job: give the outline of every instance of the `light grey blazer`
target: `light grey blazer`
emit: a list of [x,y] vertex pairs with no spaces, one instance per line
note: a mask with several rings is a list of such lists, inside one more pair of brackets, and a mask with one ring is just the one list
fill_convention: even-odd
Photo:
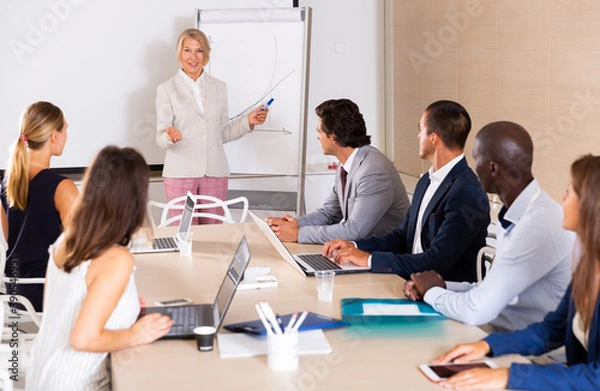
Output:
[[[207,74],[203,76],[206,80],[206,100],[203,114],[201,113],[191,91],[182,77],[179,73],[174,77],[159,85],[157,89],[156,102],[157,131],[155,139],[157,144],[166,151],[163,172],[163,177],[176,178],[211,176],[220,177],[229,176],[229,167],[223,147],[224,143],[235,140],[252,130],[244,114],[232,122],[228,122],[228,111],[227,88],[225,83]],[[182,140],[176,143],[169,142],[166,137],[166,129],[172,125],[182,133]]]
[[383,235],[398,227],[404,218],[410,205],[406,190],[395,167],[382,153],[372,146],[367,145],[359,148],[346,179],[346,196],[342,198],[340,168],[336,170],[335,184],[329,196],[322,207],[314,212],[302,217],[298,218],[299,229],[298,242],[303,243],[321,243],[338,238],[346,240],[356,240],[370,237],[374,235]]

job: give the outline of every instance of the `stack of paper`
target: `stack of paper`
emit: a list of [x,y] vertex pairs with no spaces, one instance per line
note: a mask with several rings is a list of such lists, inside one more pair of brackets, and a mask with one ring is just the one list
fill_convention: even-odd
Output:
[[[267,337],[241,333],[219,333],[217,335],[220,358],[225,358],[248,357],[267,354]],[[298,341],[299,354],[327,354],[333,351],[321,329],[302,332],[299,332]]]

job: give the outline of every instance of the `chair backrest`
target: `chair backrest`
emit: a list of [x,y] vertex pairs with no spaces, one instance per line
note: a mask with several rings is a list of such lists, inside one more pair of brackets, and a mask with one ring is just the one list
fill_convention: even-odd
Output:
[[[17,312],[22,322],[26,322],[30,320],[39,328],[41,325],[41,314],[35,311],[34,307],[29,300],[25,297],[21,295],[16,295],[2,294],[0,297],[0,302],[2,302],[4,308],[4,312],[7,313]],[[17,309],[9,306],[9,303],[14,304],[20,304],[26,309],[24,310]]]
[[[11,350],[9,344],[4,344],[0,344],[0,363],[5,364],[0,366],[0,390],[8,391],[12,389],[12,382],[9,377],[8,368],[8,364],[11,357]],[[0,317],[2,321],[3,330],[6,324],[5,319],[4,306],[0,306]],[[0,244],[0,250],[3,250],[3,244]]]
[[[12,359],[18,356],[18,373],[22,379],[25,371],[26,372],[30,366],[32,346],[32,341],[38,334],[26,334],[21,329],[23,320],[19,318],[19,329],[17,332],[12,325],[9,326],[6,321],[8,315],[6,312],[12,313],[12,309],[0,302],[0,317],[2,320],[2,341],[10,343],[0,343],[0,390],[5,391],[22,390],[16,387],[11,378],[11,373],[14,375],[12,363]],[[6,303],[8,301],[14,302],[8,295],[0,295]],[[21,380],[15,385],[23,384]]]
[[[0,344],[0,390],[7,391],[13,391],[13,385],[8,370],[11,357],[12,350],[7,342]],[[3,328],[5,327],[5,320],[4,307],[0,305],[0,316],[2,320]],[[11,339],[8,337],[7,341]]]
[[[41,322],[41,315],[35,311],[34,307],[26,297],[19,295],[11,295],[7,290],[6,283],[9,282],[21,284],[45,284],[45,278],[12,278],[9,280],[5,274],[6,260],[6,250],[3,243],[0,243],[0,305],[4,314],[14,311],[18,312],[19,316],[23,317],[23,321],[33,321],[39,329]],[[14,303],[19,303],[26,309],[24,310],[16,309],[8,305],[9,302]]]
[[6,292],[5,279],[5,275],[6,259],[6,255],[7,249],[4,244],[5,243],[0,242],[0,294],[1,294]]
[[477,263],[476,267],[477,273],[477,278],[478,282],[482,281],[486,274],[492,266],[493,261],[495,257],[496,251],[495,247],[487,246],[483,246],[479,251],[477,257]]
[[[194,210],[193,217],[202,217],[215,219],[227,223],[241,223],[245,222],[247,217],[249,206],[248,200],[244,197],[240,197],[228,200],[221,200],[215,197],[203,195],[193,195],[196,202]],[[149,201],[148,206],[148,210],[152,223],[153,227],[163,227],[168,226],[181,219],[181,214],[173,217],[169,217],[169,211],[174,210],[183,211],[186,196],[182,196],[174,199],[166,203],[162,203],[154,201]],[[242,204],[242,212],[239,221],[234,220],[229,207],[235,204]],[[160,220],[158,224],[154,221],[153,214],[153,208],[157,208],[162,209]],[[219,208],[223,210],[223,215],[219,215],[214,213],[204,212],[202,211],[211,208]]]
[[[0,371],[0,390],[5,391],[13,391],[13,386],[12,381],[9,376],[9,373],[7,368],[1,368]],[[10,349],[8,344],[2,344],[2,348],[9,349]],[[11,358],[7,357],[7,360]]]
[[488,226],[487,234],[486,239],[486,245],[492,247],[496,248],[497,239],[496,235],[497,229],[497,223],[493,222],[491,222]]
[[[13,278],[9,279],[5,274],[6,266],[6,255],[7,251],[3,243],[0,243],[0,294],[7,293],[6,287],[6,283],[9,282],[21,284],[45,284],[45,277],[25,278]],[[29,300],[25,299],[26,300],[29,302]]]

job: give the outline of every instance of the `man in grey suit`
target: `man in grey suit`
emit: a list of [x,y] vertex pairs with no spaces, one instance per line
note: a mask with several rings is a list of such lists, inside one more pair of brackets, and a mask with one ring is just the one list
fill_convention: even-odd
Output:
[[296,219],[285,213],[282,218],[270,217],[267,222],[282,241],[297,241],[301,243],[322,243],[337,238],[352,240],[388,233],[397,227],[403,220],[410,205],[405,188],[393,164],[379,151],[370,145],[370,137],[366,131],[366,125],[357,105],[348,99],[323,101],[315,110],[319,118],[317,129],[320,143],[325,154],[335,156],[341,164],[336,171],[336,181],[331,193],[322,207],[312,213]]

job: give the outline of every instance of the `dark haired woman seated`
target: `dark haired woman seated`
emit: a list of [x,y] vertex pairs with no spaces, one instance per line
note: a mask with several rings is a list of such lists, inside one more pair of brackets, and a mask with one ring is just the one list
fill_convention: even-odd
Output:
[[600,304],[598,298],[600,291],[600,204],[597,199],[600,192],[600,156],[587,155],[576,160],[571,167],[571,179],[563,200],[563,228],[576,232],[581,244],[581,254],[575,261],[576,267],[571,283],[556,311],[548,313],[543,322],[533,324],[526,329],[510,333],[493,334],[476,343],[459,345],[433,362],[437,363],[474,361],[490,355],[496,356],[513,353],[524,355],[539,355],[565,345],[567,357],[567,367],[557,363],[545,365],[531,364],[512,364],[510,368],[494,369],[474,369],[458,373],[442,383],[445,387],[460,389],[481,389],[504,388],[523,390],[598,390],[600,385]]
[[27,390],[99,390],[110,389],[110,376],[108,366],[108,353],[133,346],[150,343],[168,333],[172,325],[172,319],[158,314],[151,314],[136,320],[140,312],[140,300],[137,294],[133,272],[134,260],[127,247],[133,235],[146,220],[149,174],[145,159],[135,149],[110,146],[102,150],[86,173],[82,192],[65,227],[64,234],[50,247],[45,296],[45,309],[41,327],[35,342],[31,367],[27,374]]

